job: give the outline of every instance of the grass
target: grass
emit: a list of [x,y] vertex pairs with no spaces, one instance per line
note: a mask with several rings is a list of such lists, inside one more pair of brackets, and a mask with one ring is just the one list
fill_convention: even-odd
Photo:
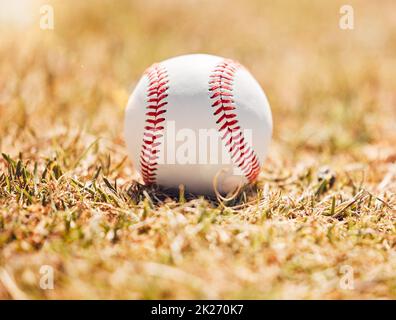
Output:
[[[55,30],[39,30],[37,19],[29,25],[0,24],[0,232],[0,299],[123,298],[133,299],[228,298],[302,298],[307,299],[396,298],[396,131],[395,84],[396,25],[392,15],[395,9],[393,1],[371,2],[351,1],[355,11],[355,30],[343,31],[338,28],[340,2],[288,1],[267,2],[257,1],[201,1],[150,1],[141,2],[111,1],[75,3],[51,1],[55,9]],[[249,68],[266,90],[273,110],[275,131],[270,155],[256,185],[245,189],[234,201],[222,202],[180,194],[168,196],[159,190],[146,188],[134,181],[139,178],[126,154],[122,133],[123,112],[129,92],[145,68],[153,62],[187,52],[208,52],[237,59]],[[39,286],[42,266],[54,268],[54,290],[44,290]],[[353,271],[352,287],[345,288],[346,271]]]

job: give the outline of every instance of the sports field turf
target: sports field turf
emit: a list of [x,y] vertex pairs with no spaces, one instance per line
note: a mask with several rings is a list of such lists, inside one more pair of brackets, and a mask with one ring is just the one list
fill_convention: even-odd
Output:
[[[45,1],[54,6],[54,30],[40,30],[38,4],[31,9],[14,7],[13,14],[0,14],[0,222],[0,299],[126,298],[130,299],[273,298],[342,298],[396,298],[396,36],[395,1],[347,1],[355,9],[354,30],[341,30],[339,25],[341,1],[226,1],[158,1]],[[180,195],[169,197],[156,190],[146,189],[132,182],[139,177],[127,156],[123,136],[123,114],[129,94],[145,69],[152,63],[172,56],[195,52],[203,52],[232,58],[244,64],[258,80],[266,92],[273,111],[274,135],[270,153],[257,184],[227,203]],[[44,289],[50,275],[54,274],[53,289]],[[5,0],[0,7],[5,13],[7,4]]]

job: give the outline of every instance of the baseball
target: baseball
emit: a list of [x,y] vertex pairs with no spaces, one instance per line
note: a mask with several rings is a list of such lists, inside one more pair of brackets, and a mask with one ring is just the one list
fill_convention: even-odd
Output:
[[129,155],[146,185],[156,184],[165,188],[177,188],[183,184],[187,192],[205,195],[214,194],[216,188],[222,194],[231,192],[245,184],[254,182],[257,178],[267,154],[272,134],[272,117],[269,103],[263,90],[249,71],[237,62],[217,56],[202,54],[192,54],[175,57],[153,65],[146,70],[136,86],[129,99],[125,115],[125,139]]

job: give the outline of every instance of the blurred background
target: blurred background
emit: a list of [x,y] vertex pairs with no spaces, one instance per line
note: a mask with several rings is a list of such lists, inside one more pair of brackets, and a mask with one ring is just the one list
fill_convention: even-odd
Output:
[[[328,165],[334,170],[363,170],[367,187],[380,184],[396,160],[396,1],[352,0],[347,3],[353,8],[353,29],[344,30],[340,27],[341,9],[345,1],[281,0],[280,1],[243,0],[117,0],[58,1],[0,0],[0,150],[15,159],[20,158],[32,169],[44,170],[49,162],[57,178],[65,172],[82,183],[92,180],[100,165],[103,175],[126,189],[136,174],[126,156],[121,128],[123,128],[123,113],[129,95],[142,73],[151,64],[173,56],[197,52],[219,55],[241,61],[258,80],[266,92],[274,115],[274,139],[265,171],[268,176],[283,177],[292,174],[301,167]],[[27,226],[32,223],[31,212],[47,212],[47,206],[21,207],[20,192],[10,193],[0,199],[3,217],[0,221],[0,265],[7,262],[20,285],[34,296],[52,295],[29,287],[29,274],[23,266],[27,262],[17,252],[35,252],[47,237],[45,232],[32,240]],[[297,285],[253,288],[237,293],[243,286],[237,288],[219,283],[219,295],[213,297],[306,297],[313,292],[308,285],[295,290]],[[95,280],[77,281],[69,287],[65,279],[64,288],[67,290],[53,293],[53,297],[106,297],[105,292],[93,286],[103,274],[93,272],[96,260],[89,260],[78,272],[71,269],[64,273],[74,274],[74,279],[96,276]],[[178,293],[171,294],[167,286],[158,295],[138,278],[133,283],[137,291],[131,292],[122,288],[123,280],[113,284],[114,297],[198,297],[183,285]],[[50,195],[59,192],[50,207],[56,209],[71,193],[69,185],[62,186],[56,180],[45,185]],[[5,221],[8,212],[30,212],[25,226],[22,228],[10,224],[9,230],[1,229],[1,221]],[[81,260],[51,258],[45,253],[34,255],[36,264],[46,259],[55,259],[60,271],[67,269],[67,260],[78,266]],[[161,250],[156,251],[142,245],[135,251],[162,262]],[[59,233],[81,247],[95,244],[95,237],[81,244],[67,228]],[[395,183],[392,174],[387,182],[387,192],[395,192]],[[88,205],[76,195],[72,207],[77,204],[78,210]],[[299,198],[305,189],[289,190],[289,196]],[[216,269],[212,266],[202,273],[205,284],[210,282],[206,276]],[[242,269],[227,271],[231,280],[236,274],[246,274]],[[49,10],[53,10],[53,27],[47,28]],[[201,258],[199,249],[191,257],[192,264]],[[324,295],[332,290],[316,291],[316,297],[334,297]],[[93,205],[101,213],[114,209]],[[0,286],[0,297],[10,297]],[[0,169],[6,172],[6,160],[2,160]],[[146,242],[137,236],[136,243]],[[100,251],[102,260],[107,251]],[[386,296],[391,292],[378,290]],[[254,274],[264,274],[257,268]],[[86,228],[81,217],[81,228]]]
[[[354,30],[342,30],[339,26],[343,1],[279,1],[275,3],[268,1],[164,1],[67,1],[1,0],[0,11],[1,58],[0,99],[2,147],[9,150],[17,140],[8,141],[4,135],[12,137],[17,125],[34,130],[62,126],[83,127],[90,132],[111,138],[120,135],[123,110],[129,93],[145,68],[155,62],[177,55],[196,52],[202,52],[233,58],[247,66],[259,81],[266,92],[273,110],[275,126],[275,141],[293,149],[301,147],[333,153],[377,142],[392,145],[395,133],[395,80],[396,22],[393,16],[395,5],[393,1],[382,1],[380,5],[369,1],[354,1],[347,3],[354,8]],[[54,29],[45,30],[40,29],[40,7],[44,4],[51,4],[54,15]],[[49,133],[35,132],[39,137]],[[300,156],[293,152],[288,157]]]

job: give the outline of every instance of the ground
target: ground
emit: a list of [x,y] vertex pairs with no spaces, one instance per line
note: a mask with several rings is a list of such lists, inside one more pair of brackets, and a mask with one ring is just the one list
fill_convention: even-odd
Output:
[[[395,1],[348,1],[354,10],[354,30],[342,30],[339,26],[341,1],[177,1],[46,1],[54,7],[54,30],[41,30],[39,10],[35,7],[0,16],[0,169],[0,299],[113,298],[142,299],[265,298],[296,299],[396,298],[396,59]],[[157,190],[146,190],[134,182],[138,177],[126,153],[122,132],[124,108],[129,94],[146,67],[171,56],[194,52],[206,52],[236,59],[252,72],[266,91],[273,111],[274,135],[270,153],[257,184],[232,201],[224,202],[180,196],[167,198]]]

